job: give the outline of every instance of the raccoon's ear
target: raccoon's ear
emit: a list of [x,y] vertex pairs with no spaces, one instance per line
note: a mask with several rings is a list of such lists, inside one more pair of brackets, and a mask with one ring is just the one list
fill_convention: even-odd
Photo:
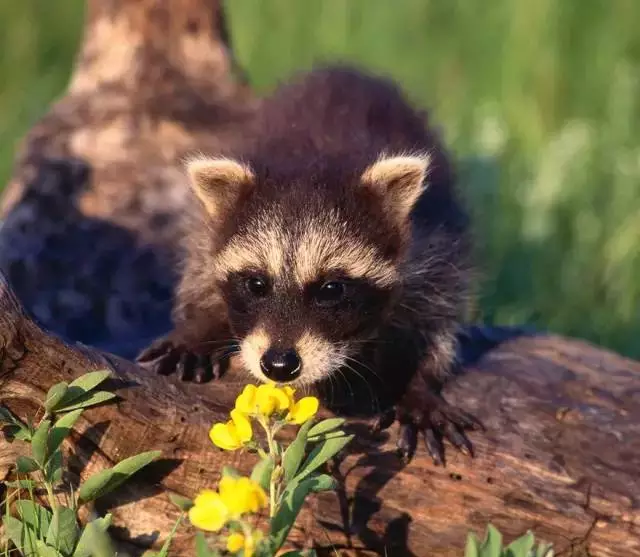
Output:
[[431,158],[425,154],[420,155],[403,155],[380,158],[366,169],[361,177],[361,182],[372,191],[381,198],[384,208],[400,226],[405,224],[413,207],[426,187],[425,181]]
[[186,167],[193,190],[211,216],[218,216],[234,209],[241,197],[248,192],[254,183],[256,177],[250,167],[233,159],[223,158],[211,158],[200,157],[187,160]]

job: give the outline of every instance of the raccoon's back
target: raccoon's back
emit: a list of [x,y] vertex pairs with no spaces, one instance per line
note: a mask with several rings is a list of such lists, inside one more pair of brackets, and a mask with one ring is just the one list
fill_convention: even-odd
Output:
[[258,119],[257,130],[243,154],[250,160],[258,174],[277,182],[291,179],[308,184],[319,179],[331,182],[350,181],[357,177],[383,153],[387,155],[428,152],[431,158],[428,176],[429,187],[416,206],[413,221],[430,230],[444,226],[457,232],[466,227],[466,218],[454,187],[451,166],[438,134],[430,125],[427,113],[413,107],[401,89],[391,79],[373,75],[345,65],[331,65],[298,74],[281,86],[263,102]]
[[328,66],[298,75],[277,89],[264,103],[262,108],[256,149],[273,152],[276,148],[290,157],[321,155],[331,156],[349,154],[366,158],[377,157],[381,151],[396,152],[437,148],[436,142],[428,128],[426,115],[413,109],[397,86],[389,79],[370,75],[356,69],[345,66]]

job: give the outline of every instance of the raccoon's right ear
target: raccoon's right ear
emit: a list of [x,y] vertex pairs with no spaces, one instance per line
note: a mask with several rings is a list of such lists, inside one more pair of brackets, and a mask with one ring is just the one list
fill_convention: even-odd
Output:
[[193,190],[211,216],[217,217],[233,210],[242,196],[250,190],[255,181],[255,175],[249,166],[229,158],[215,158],[199,157],[190,159],[186,163],[186,168],[189,175]]

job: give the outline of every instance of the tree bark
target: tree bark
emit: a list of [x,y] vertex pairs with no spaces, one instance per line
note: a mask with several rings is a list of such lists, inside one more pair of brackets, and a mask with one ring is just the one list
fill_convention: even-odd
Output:
[[195,151],[218,152],[250,132],[256,100],[241,78],[233,57],[219,0],[88,0],[85,31],[68,90],[26,136],[12,180],[4,190],[0,214],[3,224],[0,236],[0,269],[9,278],[25,308],[49,329],[69,340],[76,340],[132,358],[150,339],[167,331],[180,231],[178,219],[187,194],[180,160]]
[[[487,425],[487,432],[473,435],[477,456],[474,460],[449,450],[447,467],[435,467],[422,449],[407,466],[394,453],[393,436],[371,436],[365,419],[349,419],[348,429],[358,434],[345,459],[333,470],[342,485],[337,493],[323,494],[306,507],[292,540],[299,544],[312,539],[328,555],[331,547],[355,555],[461,556],[467,530],[483,531],[489,521],[511,538],[530,529],[540,538],[554,543],[559,555],[640,556],[638,499],[640,495],[640,402],[637,395],[640,365],[582,342],[550,336],[538,336],[509,341],[483,358],[444,391],[447,398],[475,413]],[[215,486],[223,464],[230,464],[247,473],[255,461],[253,455],[220,452],[212,446],[207,434],[212,422],[224,420],[246,376],[234,368],[223,380],[206,385],[184,384],[169,378],[153,377],[126,360],[84,347],[71,346],[46,333],[26,317],[5,282],[0,283],[0,402],[22,417],[33,416],[52,383],[69,380],[91,369],[112,368],[120,403],[87,410],[73,437],[73,461],[84,477],[141,451],[160,449],[164,459],[101,503],[100,512],[114,512],[117,536],[141,547],[164,539],[178,515],[166,496],[172,492],[191,497],[201,488]],[[182,528],[173,546],[176,556],[193,554],[193,529]],[[0,471],[5,477],[21,444],[0,442]]]
[[[87,411],[68,448],[83,477],[142,450],[162,449],[164,458],[100,505],[115,512],[116,535],[140,548],[163,540],[177,515],[166,492],[193,496],[201,487],[215,486],[222,464],[231,464],[246,472],[254,462],[250,456],[217,452],[206,436],[211,423],[224,419],[245,377],[236,369],[216,384],[192,385],[149,375],[126,360],[151,338],[167,329],[179,229],[177,223],[185,193],[179,159],[193,150],[217,151],[248,134],[257,101],[237,75],[219,2],[212,0],[89,0],[84,39],[68,91],[27,136],[13,179],[3,195],[0,264],[21,301],[0,281],[0,401],[22,417],[34,414],[51,384],[72,379],[89,369],[112,368],[120,403]],[[349,420],[349,427],[359,434],[348,455],[335,471],[343,484],[340,492],[322,495],[309,504],[294,534],[294,541],[314,540],[319,547],[352,548],[343,554],[429,555],[460,556],[468,529],[482,531],[491,521],[510,538],[530,528],[541,538],[554,543],[560,555],[640,555],[640,433],[639,364],[577,341],[547,335],[515,339],[492,351],[447,388],[445,397],[483,419],[488,432],[473,435],[478,457],[473,460],[448,450],[447,468],[435,468],[422,450],[406,467],[393,454],[393,437],[369,435],[364,418]],[[193,555],[193,530],[184,529],[173,546],[176,555]],[[5,477],[20,444],[0,443],[0,471]],[[56,337],[34,325],[30,313]]]

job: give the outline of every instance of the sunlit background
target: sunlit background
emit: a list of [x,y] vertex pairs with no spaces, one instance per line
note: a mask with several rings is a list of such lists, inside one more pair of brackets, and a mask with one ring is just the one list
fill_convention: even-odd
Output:
[[[477,227],[478,259],[485,273],[478,317],[486,322],[513,323],[529,322],[552,331],[588,339],[634,357],[640,357],[640,16],[640,0],[330,0],[303,2],[299,0],[234,0],[227,3],[235,49],[255,88],[263,93],[292,70],[311,65],[315,60],[349,59],[396,77],[416,103],[431,109],[458,161],[462,184]],[[0,185],[8,181],[18,140],[64,88],[81,31],[83,4],[81,0],[0,1]]]

